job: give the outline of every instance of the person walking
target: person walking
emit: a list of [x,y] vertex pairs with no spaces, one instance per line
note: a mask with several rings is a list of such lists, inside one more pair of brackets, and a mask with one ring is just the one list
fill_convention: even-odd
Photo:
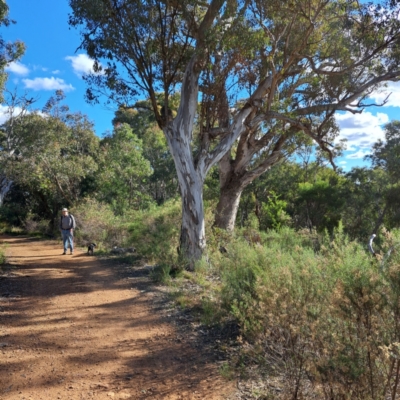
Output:
[[76,226],[75,220],[72,214],[70,214],[67,208],[62,208],[62,214],[60,222],[60,228],[61,230],[64,249],[63,255],[67,254],[68,247],[70,247],[70,254],[72,255],[74,250],[73,235],[74,230]]

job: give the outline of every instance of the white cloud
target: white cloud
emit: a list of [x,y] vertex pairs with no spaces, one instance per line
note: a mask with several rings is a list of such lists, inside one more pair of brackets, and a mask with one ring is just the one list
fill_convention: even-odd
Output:
[[387,114],[381,113],[374,115],[370,112],[364,112],[360,114],[352,114],[348,112],[343,114],[336,114],[336,120],[340,128],[340,138],[344,138],[347,139],[348,150],[353,150],[356,148],[370,149],[373,144],[379,139],[384,139],[384,132],[381,126],[389,122],[389,118]]
[[[0,124],[3,124],[10,116],[9,111],[9,107],[4,105],[1,105],[0,103]],[[15,112],[18,113],[21,111],[17,109],[16,110]]]
[[48,68],[46,67],[44,67],[40,65],[34,65],[33,68],[36,71],[42,71],[47,72],[48,70]]
[[55,70],[51,72],[53,73],[51,74],[55,74],[55,75],[60,73],[60,70]]
[[83,75],[88,74],[94,74],[93,68],[94,62],[93,60],[89,58],[86,54],[80,54],[76,56],[68,56],[64,59],[71,61],[72,67],[74,71],[74,73],[80,77]]
[[5,70],[13,73],[19,75],[25,76],[29,74],[29,69],[24,64],[17,62],[12,62],[6,66]]
[[372,151],[364,150],[359,150],[354,153],[349,154],[345,157],[348,159],[355,160],[361,159],[364,159],[364,157],[372,153],[370,152]]
[[375,92],[369,96],[371,100],[378,104],[382,104],[389,94],[388,102],[383,106],[387,107],[391,106],[392,107],[400,107],[400,82],[389,82],[386,88],[382,88]]
[[25,88],[35,90],[35,91],[46,90],[50,91],[57,90],[62,90],[67,92],[75,89],[71,84],[67,84],[63,79],[51,77],[52,78],[43,78],[27,79],[23,79],[24,85],[25,83]]
[[[24,110],[20,107],[15,107],[13,110],[12,108],[13,114],[10,113],[10,108],[6,105],[0,104],[0,125],[6,122],[11,116],[12,115],[17,116],[21,114],[23,112],[24,115],[31,114],[31,110]],[[47,114],[37,110],[33,112],[45,118],[47,118]]]

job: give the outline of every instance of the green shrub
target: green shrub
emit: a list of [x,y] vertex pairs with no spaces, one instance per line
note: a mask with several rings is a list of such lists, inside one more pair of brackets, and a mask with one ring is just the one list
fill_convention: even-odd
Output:
[[98,246],[109,249],[115,246],[120,247],[134,247],[138,255],[146,257],[149,261],[161,267],[154,275],[163,280],[162,276],[178,267],[177,248],[179,244],[180,210],[180,203],[176,201],[171,201],[159,206],[154,205],[145,210],[135,210],[127,211],[123,217],[115,215],[111,206],[104,204],[92,199],[88,199],[76,207],[70,209],[77,222],[76,238],[79,243],[84,244],[95,241]]
[[261,212],[259,217],[260,223],[260,229],[264,230],[269,229],[279,229],[284,226],[288,226],[291,222],[291,218],[285,211],[287,207],[287,202],[283,200],[280,200],[278,195],[271,191],[268,198],[266,203],[262,202],[261,205]]
[[37,215],[28,214],[24,222],[23,227],[26,234],[33,236],[52,236],[56,233],[52,231],[50,221],[41,219]]
[[129,217],[122,218],[115,215],[110,206],[93,199],[87,199],[78,206],[72,209],[71,212],[74,216],[76,220],[77,228],[75,232],[76,239],[79,243],[84,245],[91,242],[95,242],[99,248],[110,249],[115,246],[119,247],[130,246],[128,230]]
[[10,203],[3,204],[0,208],[0,222],[8,226],[19,226],[23,225],[23,221],[24,221],[28,213],[28,207],[22,205],[17,202],[8,202]]
[[153,281],[155,282],[167,284],[171,278],[170,279],[171,270],[170,266],[169,266],[165,264],[160,264],[162,265],[156,265],[154,269],[151,271],[150,275]]
[[[400,256],[396,251],[391,255],[381,273],[381,259],[376,259],[366,252],[365,246],[349,241],[339,226],[331,236],[327,235],[318,238],[316,247],[316,236],[285,229],[278,232],[268,231],[265,236],[260,235],[260,243],[253,243],[248,240],[248,231],[226,243],[227,254],[211,253],[210,260],[214,269],[219,271],[221,278],[221,288],[212,293],[227,315],[234,317],[239,324],[243,338],[248,341],[247,356],[264,367],[271,373],[279,373],[284,383],[281,398],[305,398],[313,396],[329,399],[384,399],[396,384],[400,366]],[[386,239],[386,248],[396,248],[398,232]]]
[[180,222],[181,208],[180,202],[174,200],[164,203],[164,206],[154,206],[147,210],[138,211],[133,214],[132,219],[129,224],[130,241],[140,255],[145,256],[150,261],[162,266],[168,267],[172,270],[179,268],[177,249],[179,245]]

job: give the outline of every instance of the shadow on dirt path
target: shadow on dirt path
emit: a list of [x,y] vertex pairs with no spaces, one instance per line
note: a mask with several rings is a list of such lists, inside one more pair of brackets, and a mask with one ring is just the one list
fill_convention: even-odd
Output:
[[0,242],[7,243],[6,250],[8,265],[0,276],[0,400],[31,399],[35,400],[80,399],[227,399],[234,390],[234,383],[225,381],[218,373],[218,368],[210,353],[198,349],[189,341],[180,340],[166,313],[160,312],[165,297],[149,279],[139,266],[132,276],[121,273],[108,262],[87,255],[82,251],[76,250],[74,255],[61,255],[63,249],[58,242],[33,240],[28,238],[2,236]]

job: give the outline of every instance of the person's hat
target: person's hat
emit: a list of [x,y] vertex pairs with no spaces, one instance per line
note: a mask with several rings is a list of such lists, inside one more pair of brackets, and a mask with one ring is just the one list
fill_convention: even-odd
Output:
[[68,209],[66,208],[64,208],[63,207],[62,212],[66,212],[64,211],[68,212]]

